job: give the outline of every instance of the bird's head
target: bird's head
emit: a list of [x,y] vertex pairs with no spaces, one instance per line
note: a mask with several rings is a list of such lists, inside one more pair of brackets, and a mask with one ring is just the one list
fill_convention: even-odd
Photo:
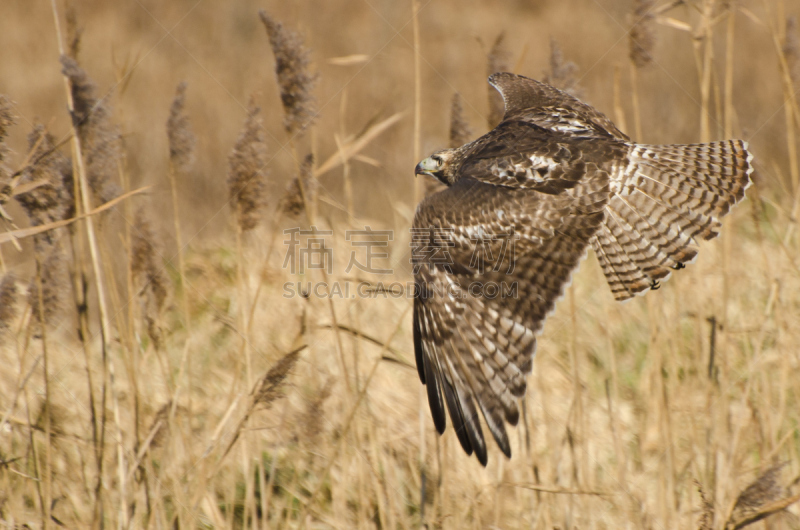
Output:
[[457,149],[446,149],[435,152],[429,157],[418,163],[415,169],[415,175],[427,175],[435,178],[448,186],[452,185],[455,181],[458,167],[455,162],[456,158]]

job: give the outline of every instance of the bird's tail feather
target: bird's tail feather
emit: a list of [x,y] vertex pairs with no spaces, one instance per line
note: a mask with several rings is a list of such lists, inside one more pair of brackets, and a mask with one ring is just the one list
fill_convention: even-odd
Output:
[[679,145],[630,145],[627,166],[620,166],[612,178],[611,188],[614,193],[606,207],[604,223],[591,240],[604,273],[616,299],[625,300],[657,286],[659,281],[668,278],[672,270],[681,268],[695,259],[698,250],[694,243],[697,238],[710,239],[718,235],[722,217],[743,198],[750,181],[752,156],[747,150],[747,143],[739,139],[705,144]]

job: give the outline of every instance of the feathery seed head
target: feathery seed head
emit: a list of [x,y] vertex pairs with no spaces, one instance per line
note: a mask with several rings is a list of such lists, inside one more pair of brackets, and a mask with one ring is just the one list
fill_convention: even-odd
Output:
[[313,398],[307,402],[306,407],[300,421],[303,432],[303,439],[305,443],[312,445],[324,430],[325,424],[320,418],[325,417],[324,405],[326,401],[332,394],[332,380],[328,379],[322,388],[316,392]]
[[701,509],[701,514],[698,523],[698,530],[713,530],[713,525],[714,513],[715,511],[713,502],[708,499],[702,486],[699,482],[695,481],[702,504]]
[[69,80],[71,93],[73,98],[73,110],[72,117],[74,126],[79,130],[88,126],[90,115],[97,103],[95,96],[95,86],[86,73],[78,64],[75,59],[67,56],[62,56],[60,60],[62,64],[62,72]]
[[275,70],[285,113],[284,126],[288,134],[302,133],[304,129],[313,123],[317,114],[316,104],[312,91],[316,82],[318,75],[309,71],[309,50],[305,48],[302,37],[298,34],[285,28],[282,24],[271,17],[263,10],[259,10],[259,16],[266,29],[275,59]]
[[264,408],[267,407],[280,396],[280,391],[284,381],[299,359],[300,352],[305,348],[300,348],[289,353],[284,356],[268,370],[265,374],[255,385],[251,395],[254,407],[256,406]]
[[576,64],[570,61],[565,61],[561,47],[555,38],[551,37],[550,44],[550,68],[544,77],[544,81],[549,84],[564,91],[573,96],[581,99],[583,95],[583,90],[578,84],[577,72],[578,68]]
[[266,201],[266,134],[260,109],[251,98],[246,119],[243,128],[229,157],[229,164],[228,183],[231,202],[235,207],[238,223],[242,231],[248,231],[254,228],[260,222]]
[[[74,210],[72,182],[72,165],[70,159],[54,148],[54,140],[51,134],[46,131],[43,125],[37,124],[28,136],[29,147],[33,150],[31,157],[32,164],[23,171],[20,183],[43,183],[27,193],[20,194],[16,198],[27,214],[33,227],[68,218]],[[34,236],[37,246],[44,242],[53,244],[55,235],[52,231]]]
[[96,87],[85,72],[72,57],[61,56],[62,73],[69,79],[73,102],[73,124],[81,140],[88,181],[96,200],[103,204],[120,194],[119,188],[113,181],[117,174],[118,165],[121,155],[121,137],[118,129],[111,119],[112,114],[106,98],[97,99],[95,95]]
[[469,123],[465,115],[461,97],[457,92],[453,97],[451,107],[451,113],[449,137],[449,143],[451,148],[457,148],[469,142],[472,135]]
[[786,463],[784,462],[773,466],[768,469],[742,491],[736,501],[730,520],[737,521],[756,511],[763,506],[780,499],[784,496],[785,490],[779,481],[782,469]]
[[17,300],[18,292],[15,276],[11,273],[5,274],[0,282],[0,337],[10,328],[13,321],[16,317]]
[[[502,32],[496,39],[491,48],[487,58],[487,75],[489,76],[498,72],[505,72],[510,70],[510,54],[505,43],[505,32]],[[490,128],[494,127],[501,121],[504,114],[504,102],[502,96],[494,88],[489,87],[489,110],[488,123]]]
[[[155,449],[163,446],[167,440],[169,433],[168,425],[170,421],[170,417],[173,407],[173,402],[170,400],[161,407],[156,413],[148,429],[148,433],[155,430],[150,444],[150,448]],[[176,405],[174,415],[176,419],[180,416],[184,416],[189,410],[183,405]]]
[[12,105],[11,101],[7,96],[0,94],[0,139],[4,139],[8,135],[8,130],[16,121],[11,109]]
[[40,298],[39,283],[36,276],[31,279],[28,291],[28,302],[32,310],[32,317],[36,323],[41,324],[41,313],[43,313],[45,325],[50,325],[63,308],[64,297],[68,284],[68,277],[67,264],[60,243],[56,242],[50,247],[48,255],[39,268],[41,279],[41,292],[42,310],[40,314]]
[[[451,107],[449,141],[450,149],[446,150],[442,153],[434,153],[434,155],[448,157],[451,153],[451,151],[461,147],[469,142],[472,137],[472,132],[467,119],[465,115],[460,95],[457,93],[453,96]],[[426,164],[422,164],[421,169],[426,170],[422,172],[434,177],[424,179],[425,197],[429,196],[446,188],[446,184],[434,173],[437,171],[427,171]],[[425,159],[429,161],[435,161],[434,156]],[[438,167],[433,166],[429,169],[436,170],[441,169]]]
[[77,60],[80,49],[81,40],[84,28],[78,24],[77,13],[73,5],[69,5],[65,11],[67,43],[68,56]]
[[169,283],[161,261],[159,240],[148,218],[143,209],[138,209],[134,221],[134,228],[131,235],[131,268],[133,276],[142,287],[141,292],[146,300],[146,313],[150,313],[151,309],[157,315],[162,309],[168,294]]
[[783,52],[787,65],[790,78],[796,91],[800,86],[800,35],[798,35],[798,25],[796,16],[793,15],[786,18],[786,26],[785,39],[783,47]]
[[650,64],[653,59],[653,52],[656,41],[654,27],[654,18],[653,9],[655,5],[655,0],[634,0],[634,6],[631,16],[633,25],[629,33],[629,55],[636,68],[642,68]]
[[[294,217],[299,216],[304,210],[307,203],[310,208],[315,199],[317,190],[317,182],[313,175],[314,156],[309,153],[304,160],[300,168],[300,175],[292,179],[287,187],[286,193],[282,201],[282,209],[285,214]],[[303,194],[305,192],[305,202]],[[300,186],[301,182],[303,187]]]
[[52,400],[41,399],[38,405],[38,409],[35,414],[35,422],[32,424],[39,430],[44,431],[49,419],[49,429],[55,436],[52,437],[52,444],[58,444],[60,440],[60,436],[65,433],[64,424],[68,417],[68,411],[66,407],[59,402]]
[[13,114],[11,101],[7,96],[0,94],[0,184],[5,181],[7,174],[6,160],[8,156],[9,150],[5,142],[5,139],[11,126],[16,122]]
[[167,123],[167,129],[170,152],[170,161],[175,169],[181,171],[185,171],[192,165],[194,158],[194,151],[196,140],[191,128],[189,119],[185,112],[185,106],[187,83],[184,81],[178,85],[170,110],[170,114]]

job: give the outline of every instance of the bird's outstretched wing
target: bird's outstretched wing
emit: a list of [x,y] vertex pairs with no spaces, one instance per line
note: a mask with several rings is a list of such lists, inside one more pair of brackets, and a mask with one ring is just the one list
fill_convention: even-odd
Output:
[[461,445],[468,454],[474,453],[482,464],[487,465],[486,446],[478,414],[480,410],[493,437],[507,457],[511,452],[504,422],[515,425],[520,417],[516,400],[526,392],[526,376],[530,371],[538,332],[564,290],[572,274],[586,252],[588,242],[601,223],[608,194],[608,180],[598,176],[558,196],[486,184],[472,179],[461,179],[451,187],[424,200],[418,208],[413,224],[412,259],[415,268],[414,339],[417,365],[421,381],[426,384],[430,407],[436,428],[441,434],[446,428],[446,407]]
[[617,139],[623,141],[629,141],[628,137],[623,133],[602,113],[571,95],[543,82],[506,72],[500,72],[489,76],[489,82],[503,97],[505,105],[504,121],[510,119],[523,119],[554,132],[568,133],[584,137],[592,136]]
[[618,160],[625,156],[627,138],[601,113],[570,95],[539,81],[508,73],[500,73],[490,76],[489,81],[503,96],[506,106],[504,118],[498,126],[475,142],[460,170],[461,175],[492,184],[508,187],[534,189],[545,193],[556,194],[571,187],[596,169],[587,161]]

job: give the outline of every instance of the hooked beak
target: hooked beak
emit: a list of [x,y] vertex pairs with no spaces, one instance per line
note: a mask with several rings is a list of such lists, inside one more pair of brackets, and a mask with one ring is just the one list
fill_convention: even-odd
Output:
[[439,164],[430,157],[428,157],[419,162],[415,168],[415,177],[418,175],[423,175],[434,176],[434,172],[438,169]]

